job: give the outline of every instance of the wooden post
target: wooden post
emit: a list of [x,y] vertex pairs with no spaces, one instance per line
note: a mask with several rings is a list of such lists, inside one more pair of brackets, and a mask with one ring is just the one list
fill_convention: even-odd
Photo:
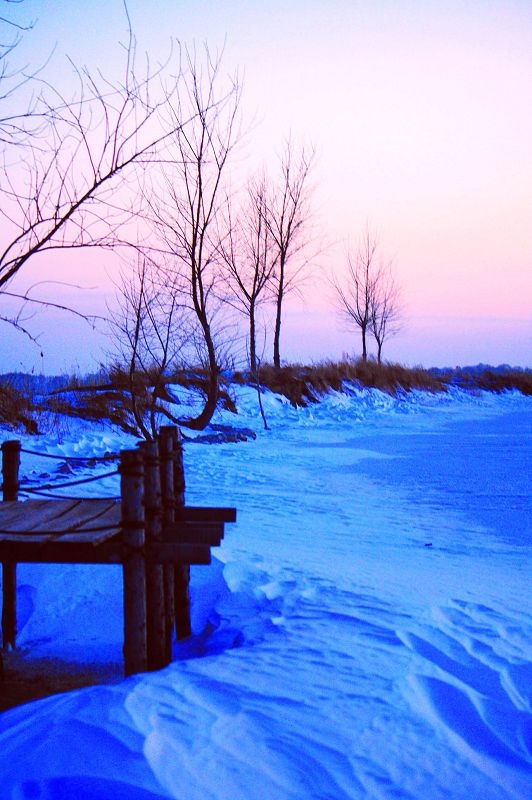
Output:
[[[164,584],[164,570],[162,565],[148,562],[146,566],[147,640],[148,670],[160,670],[166,663],[166,626]],[[162,538],[162,523],[161,490],[158,449],[157,442],[143,442],[140,446],[144,463],[144,501],[145,523],[145,540],[147,544],[151,542],[160,542]]]
[[146,590],[146,564],[143,550],[144,546],[144,488],[142,455],[139,451],[127,450],[120,453],[122,533],[125,552],[123,562],[124,624],[124,671],[126,676],[147,670]]
[[[8,561],[2,561],[2,591],[3,595],[2,614],[2,644],[4,648],[10,647],[14,648],[16,644],[16,562]],[[19,440],[5,441],[2,445],[2,465],[3,501],[16,501],[18,497],[18,485],[21,445]]]
[[[158,439],[159,449],[162,505],[163,525],[172,523],[175,517],[174,508],[173,456],[173,426],[161,426]],[[172,655],[172,641],[175,617],[174,598],[174,566],[166,563],[163,568],[164,575],[165,608],[166,630],[166,663],[170,663]]]
[[[174,571],[174,597],[176,628],[176,639],[183,639],[191,635],[190,604],[189,590],[190,576],[190,566],[186,564],[176,564]],[[174,495],[176,508],[183,508],[185,504],[185,481],[184,472],[182,438],[178,429],[173,427],[174,469]]]

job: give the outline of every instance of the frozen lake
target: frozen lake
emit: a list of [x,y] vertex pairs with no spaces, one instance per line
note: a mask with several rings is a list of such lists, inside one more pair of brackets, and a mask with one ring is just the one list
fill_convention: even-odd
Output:
[[[402,402],[364,391],[351,397],[332,396],[313,408],[295,410],[271,396],[265,399],[272,431],[261,433],[253,393],[240,397],[242,423],[257,428],[258,440],[239,445],[186,446],[187,503],[238,506],[238,525],[231,527],[212,567],[193,571],[194,637],[176,648],[174,663],[161,672],[40,702],[0,715],[0,770],[5,798],[86,798],[256,800],[396,800],[499,800],[528,798],[532,792],[532,668],[531,533],[530,529],[532,401],[519,396],[443,397],[415,395]],[[119,646],[121,625],[119,592],[108,571],[78,570],[75,581],[62,567],[45,580],[40,567],[21,567],[26,594],[34,599],[22,636],[31,653],[55,648],[83,653],[83,634],[92,643],[87,653]],[[79,640],[63,641],[64,617],[78,620]],[[69,608],[60,597],[66,584],[72,596]],[[82,447],[96,447],[96,433]],[[72,449],[79,453],[79,438],[72,437]]]

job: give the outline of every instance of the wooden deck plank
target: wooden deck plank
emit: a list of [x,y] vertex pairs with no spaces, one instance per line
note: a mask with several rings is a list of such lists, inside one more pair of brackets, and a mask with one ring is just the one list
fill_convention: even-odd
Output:
[[122,530],[118,527],[111,527],[102,530],[94,531],[79,530],[67,533],[60,533],[53,538],[53,541],[61,544],[76,543],[89,543],[96,547],[116,537],[120,537]]
[[42,528],[50,522],[57,520],[64,514],[74,509],[80,503],[80,499],[51,500],[29,500],[23,503],[19,502],[0,503],[0,530],[19,531],[29,531]]
[[92,498],[90,499],[82,499],[77,505],[65,510],[61,516],[35,527],[35,529],[44,532],[49,530],[69,532],[89,527],[104,527],[108,525],[114,527],[118,526],[120,522],[120,502],[107,498]]
[[23,503],[5,504],[16,508],[3,509],[4,504],[0,503],[0,540],[7,533],[48,533],[69,532],[75,530],[91,528],[117,528],[120,523],[120,502],[110,498],[92,498],[90,499],[34,501],[27,501]]
[[[20,519],[21,513],[21,501],[4,501],[0,503],[0,528],[7,528],[12,521]],[[29,508],[30,504],[35,508],[41,508],[45,506],[49,503],[49,500],[43,499],[25,501],[25,505]]]
[[52,540],[54,537],[47,533],[21,532],[14,533],[6,532],[1,534],[0,539],[0,546],[4,543],[32,543],[36,545]]
[[0,544],[7,543],[23,543],[31,545],[40,545],[47,542],[76,543],[91,543],[94,547],[115,537],[120,536],[122,530],[118,527],[108,527],[101,529],[66,532],[62,531],[3,533],[0,537]]

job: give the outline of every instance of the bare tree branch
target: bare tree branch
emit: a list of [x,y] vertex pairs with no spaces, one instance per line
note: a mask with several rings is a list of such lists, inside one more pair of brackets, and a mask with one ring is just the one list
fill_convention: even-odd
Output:
[[266,177],[262,176],[248,182],[245,200],[234,220],[230,200],[227,198],[226,215],[224,227],[226,231],[225,237],[221,239],[221,256],[225,268],[227,292],[225,296],[226,302],[247,317],[249,332],[249,359],[250,369],[255,373],[258,367],[256,337],[257,312],[259,305],[271,296],[271,286],[279,254],[274,248],[274,242],[268,222],[268,205]]
[[279,368],[281,363],[280,348],[283,303],[287,293],[296,289],[301,280],[306,261],[293,268],[295,256],[301,252],[308,244],[307,231],[310,218],[310,198],[308,180],[315,156],[314,150],[307,152],[303,147],[297,155],[293,145],[289,139],[281,161],[279,182],[271,185],[268,207],[268,225],[276,250],[276,269],[272,281],[274,288],[276,311],[274,334],[274,366]]
[[398,289],[391,273],[391,265],[385,265],[377,256],[378,238],[367,226],[355,254],[349,252],[347,258],[347,271],[344,278],[333,277],[331,282],[334,290],[338,309],[342,317],[347,321],[348,325],[360,330],[362,345],[362,359],[366,362],[368,355],[367,334],[373,334],[378,348],[378,359],[380,364],[383,342],[395,328],[399,316],[398,299]]
[[129,26],[128,42],[124,47],[124,73],[120,81],[110,81],[100,73],[93,75],[86,69],[73,66],[78,80],[77,96],[71,100],[40,76],[32,79],[40,90],[34,113],[40,117],[40,128],[31,132],[31,148],[21,147],[18,139],[6,146],[2,153],[3,168],[0,174],[0,214],[4,217],[7,234],[0,249],[0,288],[9,284],[35,255],[51,249],[101,246],[112,247],[120,243],[119,232],[135,215],[135,184],[138,165],[152,164],[161,158],[165,145],[184,121],[174,114],[171,118],[166,109],[178,94],[178,77],[166,78],[168,61],[152,70],[149,64],[141,76],[137,70],[135,39]]
[[[172,269],[186,280],[189,304],[201,333],[202,348],[205,353],[209,375],[209,390],[204,409],[197,417],[186,421],[189,427],[201,429],[209,422],[216,407],[218,396],[219,361],[214,323],[217,307],[216,285],[220,279],[220,261],[222,229],[221,212],[223,201],[223,187],[228,161],[238,138],[238,114],[241,92],[238,75],[225,82],[221,72],[221,56],[214,58],[206,46],[201,60],[194,50],[185,52],[182,91],[176,99],[177,105],[169,102],[165,108],[171,115],[169,126],[175,130],[168,151],[168,158],[157,177],[151,179],[144,194],[158,248],[171,259]],[[190,120],[185,124],[175,124],[185,118]]]

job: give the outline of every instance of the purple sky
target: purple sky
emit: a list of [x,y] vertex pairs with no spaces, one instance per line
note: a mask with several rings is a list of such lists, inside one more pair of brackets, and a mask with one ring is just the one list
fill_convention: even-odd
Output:
[[[190,3],[160,0],[155,7],[140,0],[127,3],[141,49],[162,55],[172,34],[184,42],[207,40],[213,49],[225,43],[225,65],[240,67],[244,75],[243,114],[251,128],[245,142],[246,170],[274,158],[287,135],[314,143],[319,157],[314,174],[316,222],[327,245],[319,264],[325,271],[344,269],[347,244],[356,243],[368,222],[378,233],[383,256],[391,260],[402,288],[404,327],[383,355],[411,364],[532,363],[532,5],[514,0],[425,2],[332,0],[328,2],[266,0],[259,4],[233,0]],[[36,62],[58,43],[50,68],[59,80],[67,79],[63,54],[113,73],[118,41],[124,34],[123,14],[119,0],[53,2],[26,0],[25,5],[37,24],[24,40],[26,58]],[[359,352],[358,336],[348,333],[332,308],[325,284],[317,279],[305,291],[304,302],[292,303],[285,324],[285,357],[302,361]],[[44,359],[23,341],[2,330],[6,343],[0,368],[87,369],[102,360],[101,339],[70,320],[59,322],[54,315],[35,320],[35,330],[49,331],[42,336]],[[101,255],[82,264],[74,255],[47,266],[47,278],[68,275],[96,289],[80,302],[102,312],[113,264],[103,264]],[[41,263],[31,268],[40,277]]]

